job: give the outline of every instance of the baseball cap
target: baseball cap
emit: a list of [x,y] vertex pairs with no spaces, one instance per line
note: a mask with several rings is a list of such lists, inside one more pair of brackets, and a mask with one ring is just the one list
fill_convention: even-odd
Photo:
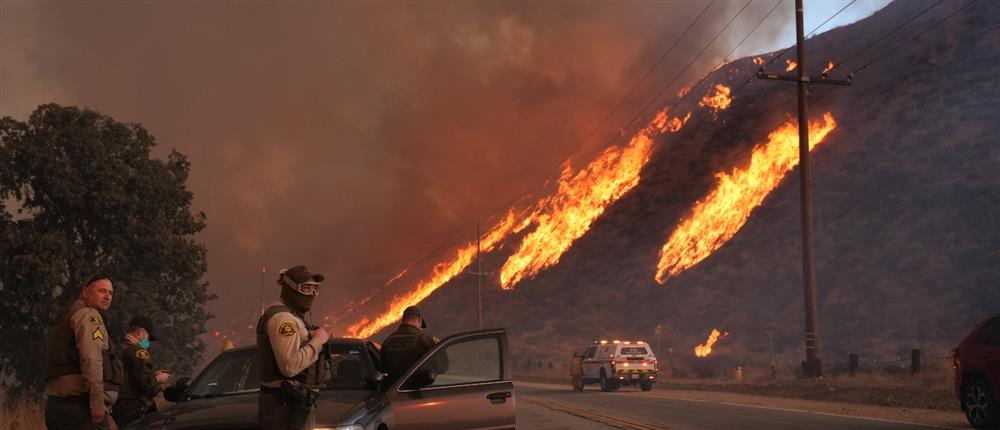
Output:
[[409,316],[416,316],[421,318],[421,328],[426,328],[427,326],[426,321],[423,317],[421,311],[415,306],[409,306],[404,310],[403,315],[404,319]]
[[150,319],[144,316],[136,316],[129,322],[129,326],[141,327],[146,330],[149,335],[149,341],[155,341],[158,339],[155,335],[154,325]]
[[321,274],[313,274],[305,265],[298,265],[285,270],[285,276],[297,284],[301,284],[310,281],[317,282],[317,283],[321,282],[326,278]]

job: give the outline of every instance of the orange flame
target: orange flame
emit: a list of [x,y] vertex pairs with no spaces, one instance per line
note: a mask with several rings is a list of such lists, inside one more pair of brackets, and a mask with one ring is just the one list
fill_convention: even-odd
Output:
[[401,278],[408,272],[409,268],[406,268],[385,282],[384,287],[388,287],[389,286]]
[[786,67],[785,72],[790,72],[797,68],[798,65],[796,61],[790,59],[786,59]]
[[[749,165],[731,172],[717,174],[718,185],[708,196],[696,204],[690,216],[677,226],[661,249],[655,280],[662,285],[669,278],[699,263],[734,236],[745,223],[752,212],[798,163],[798,126],[796,120],[790,120],[769,134],[767,143],[754,148]],[[810,150],[820,143],[837,125],[831,113],[827,112],[823,118],[823,123],[814,122],[809,125],[809,136]]]
[[727,109],[732,102],[731,89],[727,86],[721,83],[714,86],[714,93],[709,91],[699,103],[699,106],[708,107],[714,118],[719,111]]
[[682,98],[688,94],[693,89],[689,86],[685,86],[679,90],[677,94],[677,98]]
[[824,74],[828,73],[830,71],[834,68],[834,63],[830,60],[828,60],[828,64],[823,70],[821,73]]
[[728,336],[729,332],[721,333],[717,329],[713,329],[708,339],[705,344],[700,344],[694,348],[694,352],[697,357],[706,357],[711,354],[713,345],[719,340]]
[[[416,287],[412,291],[394,296],[388,305],[387,309],[373,319],[365,318],[346,329],[350,337],[366,338],[372,336],[383,328],[398,321],[406,307],[418,304],[436,290],[459,274],[474,260],[476,253],[476,243],[470,243],[457,251],[455,256],[449,261],[436,264],[433,268],[429,278],[419,281]],[[489,231],[481,240],[481,248],[483,252],[491,251],[496,246],[510,233],[520,231],[527,223],[523,221],[518,222],[514,212],[510,211],[507,216]]]
[[759,56],[752,58],[752,62],[756,65],[761,65],[764,63],[764,59],[761,57]]
[[555,195],[541,201],[530,218],[537,227],[524,238],[519,248],[508,259],[502,267],[500,275],[501,289],[511,289],[522,280],[532,278],[542,270],[558,263],[561,257],[575,241],[586,233],[592,224],[606,209],[639,183],[639,174],[648,161],[652,150],[653,138],[659,133],[679,131],[691,116],[690,112],[682,119],[675,117],[669,119],[665,108],[624,147],[612,147],[605,150],[584,168],[574,174],[569,166],[565,167],[559,181],[559,188]]

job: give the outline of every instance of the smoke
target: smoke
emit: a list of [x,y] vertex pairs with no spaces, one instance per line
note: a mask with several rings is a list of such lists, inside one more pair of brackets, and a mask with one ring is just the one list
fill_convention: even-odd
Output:
[[[594,136],[588,135],[700,12],[704,4],[669,2],[623,3],[352,3],[74,3],[18,4],[0,3],[0,113],[24,120],[34,107],[47,101],[88,107],[122,120],[142,123],[159,139],[161,155],[174,148],[189,156],[193,170],[189,185],[195,196],[195,207],[208,215],[208,227],[199,239],[209,248],[209,280],[220,299],[209,306],[219,318],[209,326],[226,330],[245,314],[255,314],[262,283],[265,304],[278,296],[271,274],[260,276],[260,265],[266,264],[270,273],[301,262],[328,276],[317,309],[335,309],[348,299],[362,297],[407,266],[438,248],[473,238],[473,220],[486,218],[547,174],[570,152],[584,153],[605,143],[716,34],[743,3],[717,2],[639,91]],[[773,4],[753,4],[675,85],[673,91],[710,70]],[[748,41],[741,53],[770,43],[791,17],[791,7],[781,9]],[[391,288],[407,288],[418,274],[412,272]]]

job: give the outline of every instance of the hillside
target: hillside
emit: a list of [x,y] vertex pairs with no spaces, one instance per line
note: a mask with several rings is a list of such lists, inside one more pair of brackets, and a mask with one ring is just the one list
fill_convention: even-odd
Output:
[[[1000,311],[1000,136],[1000,79],[1000,3],[980,1],[856,75],[853,87],[813,87],[810,111],[812,119],[831,111],[839,125],[813,153],[817,284],[824,362],[844,361],[851,351],[867,359],[889,359],[920,346],[930,357],[942,356],[976,320]],[[596,338],[641,338],[654,343],[653,326],[664,324],[663,349],[671,346],[682,363],[714,327],[732,334],[718,343],[714,359],[728,364],[765,361],[772,346],[781,359],[794,363],[801,355],[803,325],[798,180],[793,171],[754,213],[736,236],[704,261],[660,286],[653,279],[660,249],[670,232],[715,185],[715,174],[746,165],[751,147],[766,140],[768,132],[795,114],[795,84],[754,80],[736,95],[733,105],[714,120],[701,110],[681,132],[658,139],[652,160],[642,172],[639,185],[606,211],[555,265],[510,291],[499,291],[496,280],[483,293],[486,325],[511,327],[515,356],[563,361],[574,349]],[[818,35],[807,42],[810,75],[817,75],[828,59],[840,62],[927,7],[930,3],[897,1],[865,20]],[[475,278],[466,275],[450,282],[421,304],[436,335],[475,327]],[[839,78],[940,21],[966,3],[946,1],[832,73]],[[739,87],[757,67],[746,57],[716,70],[705,82]],[[508,246],[484,256],[484,270],[496,271],[511,250]],[[768,70],[781,71],[783,60],[770,65]]]

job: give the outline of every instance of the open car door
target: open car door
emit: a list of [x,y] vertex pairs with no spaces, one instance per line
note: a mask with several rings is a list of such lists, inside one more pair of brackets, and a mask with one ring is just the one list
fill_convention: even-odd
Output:
[[446,338],[424,356],[387,390],[391,412],[385,415],[390,429],[408,430],[439,429],[515,429],[515,403],[513,385],[510,374],[506,330],[501,328],[459,333]]

